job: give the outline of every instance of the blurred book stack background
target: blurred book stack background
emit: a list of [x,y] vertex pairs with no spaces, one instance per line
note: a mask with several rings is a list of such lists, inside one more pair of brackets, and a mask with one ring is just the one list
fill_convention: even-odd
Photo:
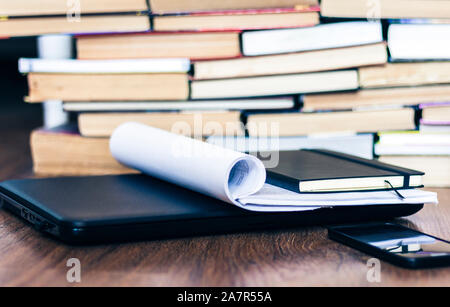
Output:
[[[81,175],[126,173],[130,171],[117,163],[109,154],[108,139],[115,127],[126,121],[136,121],[242,151],[288,150],[304,148],[325,148],[425,171],[425,186],[450,187],[450,0],[406,0],[232,0],[103,0],[81,1],[68,9],[66,2],[56,1],[21,0],[17,1],[1,1],[0,22],[0,37],[41,35],[40,58],[22,58],[19,62],[19,71],[27,75],[29,91],[25,102],[60,105],[70,116],[67,124],[35,130],[30,137],[35,172],[44,175]],[[51,34],[69,34],[70,44],[60,44],[62,38]],[[62,56],[53,56],[52,52],[65,49]]]

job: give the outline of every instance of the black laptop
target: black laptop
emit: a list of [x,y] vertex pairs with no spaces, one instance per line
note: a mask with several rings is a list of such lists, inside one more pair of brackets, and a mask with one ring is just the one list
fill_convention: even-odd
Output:
[[151,177],[142,175],[119,175],[113,176],[77,177],[13,180],[0,183],[0,197],[4,208],[23,218],[37,229],[46,234],[70,244],[85,244],[142,240],[149,240],[261,230],[266,230],[318,225],[336,224],[374,220],[388,220],[393,218],[411,215],[422,209],[424,205],[392,205],[326,208],[313,211],[288,213],[259,213],[247,211],[232,205]]

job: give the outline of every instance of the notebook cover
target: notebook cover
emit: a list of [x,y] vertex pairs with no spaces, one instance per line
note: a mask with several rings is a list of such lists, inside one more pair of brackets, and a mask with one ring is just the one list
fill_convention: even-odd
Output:
[[417,175],[422,176],[425,173],[382,163],[376,160],[370,160],[350,155],[327,150],[302,150],[298,151],[287,151],[279,153],[279,162],[277,167],[267,170],[267,182],[295,192],[300,193],[299,186],[299,182],[335,179],[377,177],[396,176],[404,176],[404,181],[403,188],[408,188],[410,176]]

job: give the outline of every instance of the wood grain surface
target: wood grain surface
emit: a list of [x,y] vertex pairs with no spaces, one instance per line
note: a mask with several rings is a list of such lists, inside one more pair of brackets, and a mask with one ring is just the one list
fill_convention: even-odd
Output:
[[[42,235],[8,212],[0,210],[0,286],[7,286],[287,286],[450,286],[450,268],[421,270],[414,271],[395,267],[385,262],[381,262],[381,283],[369,283],[366,277],[368,269],[366,263],[371,257],[328,239],[326,230],[322,227],[301,228],[287,231],[249,233],[149,242],[83,247],[70,247]],[[0,180],[32,177],[28,141],[29,131],[37,121],[28,121],[9,116],[0,116]],[[429,205],[416,215],[400,220],[410,226],[450,241],[450,189],[432,189],[439,193],[440,205]],[[66,282],[67,269],[66,263],[69,258],[78,258],[81,263],[81,283],[73,284]]]

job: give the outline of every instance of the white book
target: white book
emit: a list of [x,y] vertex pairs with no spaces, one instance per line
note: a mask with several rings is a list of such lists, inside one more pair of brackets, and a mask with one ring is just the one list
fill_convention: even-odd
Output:
[[420,126],[420,130],[421,132],[432,133],[450,133],[450,125],[427,125],[421,124]]
[[450,155],[450,144],[434,145],[391,145],[377,144],[375,147],[375,154],[380,156],[393,155],[401,155],[399,156],[408,155],[415,155],[413,156],[430,155],[435,156]]
[[336,48],[378,43],[383,41],[382,28],[380,22],[357,22],[346,22],[326,24],[305,28],[270,30],[245,32],[242,36],[243,54],[247,56],[252,56],[305,51],[324,49]]
[[295,102],[293,97],[284,97],[280,98],[246,99],[216,100],[186,101],[158,101],[136,102],[127,101],[121,102],[68,102],[64,103],[64,111],[81,112],[106,111],[154,111],[165,110],[169,111],[176,110],[199,111],[220,110],[249,110],[272,109],[289,109],[295,107]]
[[375,146],[375,154],[380,156],[391,155],[431,155],[435,156],[440,155],[450,155],[450,133],[437,133],[415,132],[389,132],[385,133],[380,133],[379,141]]
[[388,45],[391,56],[394,60],[450,60],[450,24],[393,24],[389,26],[388,33]]
[[21,58],[19,61],[19,72],[24,73],[74,73],[78,74],[103,73],[187,73],[190,69],[190,59],[181,58],[140,59],[98,60],[53,59],[39,59]]
[[437,133],[415,132],[401,132],[397,133],[393,132],[388,132],[386,133],[380,133],[379,144],[388,145],[425,145],[423,146],[432,145],[446,145],[450,148],[450,133]]
[[353,155],[368,159],[373,159],[373,140],[374,138],[372,134],[352,134],[348,135],[328,135],[306,136],[282,137],[277,138],[233,136],[211,136],[207,138],[206,142],[216,145],[242,152],[287,151],[305,149],[325,149]]

